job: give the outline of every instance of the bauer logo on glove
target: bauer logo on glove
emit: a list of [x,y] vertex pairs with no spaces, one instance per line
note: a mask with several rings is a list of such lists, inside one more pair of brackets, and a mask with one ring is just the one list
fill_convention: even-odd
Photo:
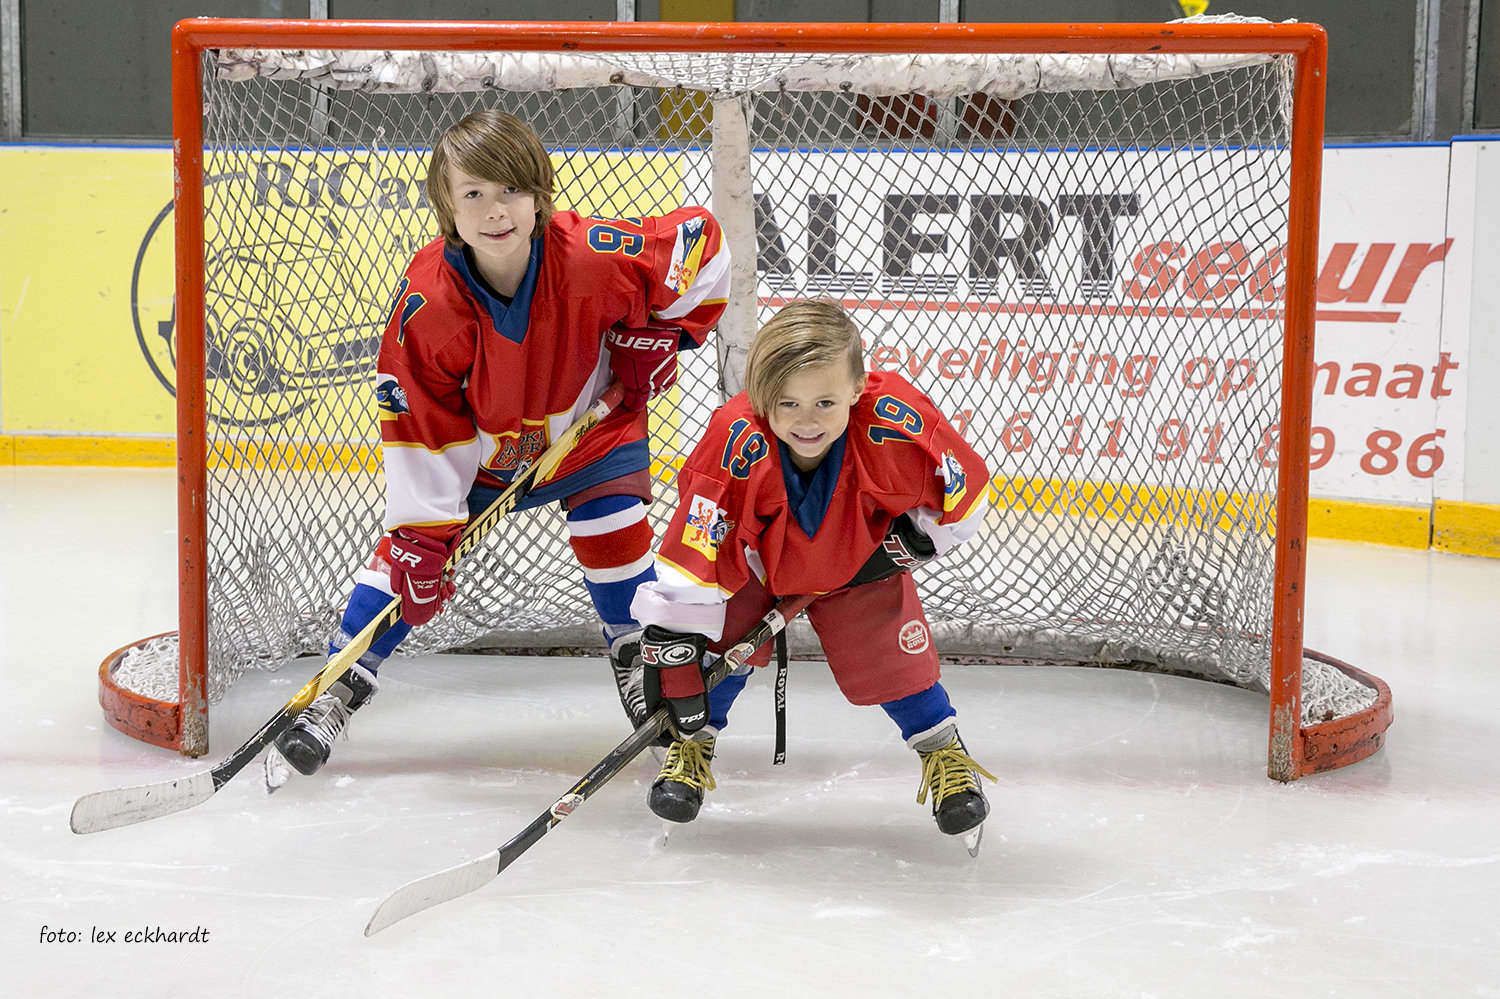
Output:
[[633,412],[644,409],[648,401],[674,385],[677,374],[677,352],[684,333],[679,327],[651,319],[644,327],[616,326],[605,333],[604,342],[612,372],[622,385],[625,393],[622,405]]
[[630,350],[654,351],[667,350],[675,350],[677,343],[677,336],[657,335],[648,331],[636,331],[621,329],[612,329],[606,335],[606,343],[610,346]]
[[455,591],[452,573],[447,571],[446,564],[451,552],[451,544],[402,528],[391,533],[387,540],[390,565],[390,579],[393,592],[402,598],[402,617],[409,625],[418,626],[431,620]]

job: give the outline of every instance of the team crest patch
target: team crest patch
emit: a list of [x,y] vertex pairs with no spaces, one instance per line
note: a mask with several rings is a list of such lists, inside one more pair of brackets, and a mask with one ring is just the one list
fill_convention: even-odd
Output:
[[930,645],[930,636],[927,626],[920,620],[912,619],[901,626],[898,637],[899,646],[904,653],[915,655],[927,651]]
[[520,473],[529,467],[545,449],[545,435],[541,428],[518,433],[514,431],[497,436],[495,450],[486,464],[491,471]]
[[679,296],[685,294],[695,281],[699,272],[706,243],[704,236],[705,219],[693,218],[679,224],[670,266],[665,279],[666,286]]
[[377,404],[382,419],[390,419],[410,411],[406,393],[394,376],[383,375],[378,378],[375,391]]
[[959,507],[966,494],[966,474],[962,465],[952,452],[948,450],[942,457],[940,474],[944,481],[944,512],[949,512]]
[[725,512],[707,497],[695,495],[691,500],[683,534],[683,543],[699,552],[711,561],[716,560],[718,548],[733,525],[725,516]]

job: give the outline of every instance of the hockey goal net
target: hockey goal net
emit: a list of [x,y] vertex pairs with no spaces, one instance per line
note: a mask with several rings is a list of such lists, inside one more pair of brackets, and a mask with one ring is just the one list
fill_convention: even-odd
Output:
[[[175,33],[177,329],[182,565],[180,633],[126,647],[101,666],[102,699],[116,727],[192,754],[206,751],[208,707],[244,671],[322,649],[358,567],[381,530],[382,495],[372,383],[373,359],[406,259],[437,233],[421,187],[432,137],[472,108],[499,107],[528,119],[555,156],[558,207],[604,218],[663,213],[685,203],[713,206],[734,257],[732,302],[712,347],[689,356],[677,390],[653,405],[654,473],[661,499],[716,404],[738,388],[746,346],[758,322],[792,297],[835,297],[858,317],[873,370],[898,370],[934,398],[991,462],[990,526],[978,548],[924,571],[919,584],[944,653],[1041,662],[1124,664],[1239,684],[1271,695],[1270,775],[1284,780],[1368,756],[1389,722],[1389,693],[1379,680],[1302,648],[1301,614],[1324,42],[1319,28],[1232,21],[1165,25],[562,25],[228,21],[183,21]],[[459,597],[404,648],[600,646],[599,635],[556,510],[513,517],[461,568]],[[652,510],[659,531],[670,504]]]

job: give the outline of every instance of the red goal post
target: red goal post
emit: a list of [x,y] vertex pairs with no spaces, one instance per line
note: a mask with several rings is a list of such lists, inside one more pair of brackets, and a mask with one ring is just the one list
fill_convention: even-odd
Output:
[[[792,61],[825,55],[839,67],[827,87],[835,102],[841,88],[854,93],[835,105],[803,102],[787,105],[831,120],[829,137],[789,140],[790,157],[823,158],[815,168],[834,170],[845,168],[833,161],[867,154],[905,157],[886,165],[915,162],[922,172],[968,156],[987,164],[975,187],[964,188],[944,180],[928,184],[943,189],[929,197],[948,198],[924,217],[935,218],[951,202],[954,212],[970,212],[971,245],[979,246],[986,235],[1012,249],[1006,266],[1020,272],[1016,246],[1029,230],[1008,214],[978,236],[981,213],[1014,212],[1014,198],[996,207],[998,196],[987,187],[1008,156],[1042,160],[1054,154],[1071,175],[1092,176],[1088,158],[1118,159],[1122,149],[1153,155],[1170,143],[1167,171],[1175,170],[1196,152],[1207,156],[1219,147],[1252,159],[1262,146],[1275,148],[1281,174],[1273,183],[1285,215],[1276,215],[1276,268],[1284,281],[1270,294],[1242,308],[1236,299],[1227,307],[1116,306],[1098,298],[1100,288],[1081,291],[1075,303],[1064,303],[1051,290],[1022,292],[1020,300],[973,279],[974,265],[969,268],[969,296],[950,294],[942,273],[905,275],[906,284],[899,284],[888,265],[860,272],[889,294],[879,299],[862,286],[838,286],[837,275],[818,274],[822,283],[803,280],[784,295],[766,290],[768,277],[757,276],[756,248],[765,237],[764,223],[751,211],[736,220],[733,208],[726,211],[725,230],[748,241],[749,253],[737,252],[734,305],[726,319],[728,350],[722,348],[713,383],[735,385],[735,347],[742,350],[758,313],[790,295],[831,288],[854,309],[869,308],[872,314],[947,313],[962,316],[965,322],[980,323],[976,316],[1026,316],[1049,328],[1073,320],[1212,323],[1216,311],[1259,330],[1273,317],[1277,328],[1279,356],[1263,362],[1267,369],[1279,367],[1272,424],[1246,424],[1242,433],[1262,435],[1261,455],[1272,440],[1274,485],[1225,485],[1206,480],[1153,479],[1149,489],[1133,491],[1129,476],[1101,484],[1097,470],[1049,466],[995,479],[994,502],[1008,517],[1005,497],[1019,489],[1031,498],[1011,505],[1032,507],[1027,524],[1036,526],[1037,536],[1072,530],[1065,523],[1081,508],[1089,525],[1063,539],[1062,548],[1072,552],[1102,523],[1143,522],[1151,540],[1139,543],[1112,535],[1099,551],[1117,554],[1138,595],[1145,579],[1185,586],[1193,592],[1163,598],[1173,620],[1165,624],[1169,645],[1186,633],[1210,639],[1208,645],[1247,641],[1266,652],[1267,666],[1256,684],[1268,691],[1270,703],[1269,775],[1282,781],[1353,762],[1377,750],[1390,720],[1390,692],[1379,679],[1302,648],[1302,593],[1304,584],[1315,280],[1326,42],[1323,30],[1313,25],[1239,22],[1050,25],[922,24],[623,24],[623,23],[354,22],[194,19],[180,22],[173,33],[175,222],[177,251],[175,354],[178,370],[179,545],[180,615],[175,697],[148,696],[123,685],[116,676],[119,665],[131,647],[111,655],[101,667],[101,700],[112,725],[193,756],[207,751],[211,614],[216,590],[211,578],[212,512],[223,505],[210,488],[210,469],[263,463],[271,452],[277,483],[291,483],[289,496],[310,476],[335,464],[344,469],[370,469],[374,445],[354,440],[329,441],[326,435],[305,433],[272,443],[255,435],[281,415],[243,417],[235,434],[222,441],[214,436],[215,412],[206,381],[240,376],[243,396],[274,398],[286,408],[290,377],[270,371],[264,357],[287,346],[278,339],[306,332],[295,319],[304,317],[317,295],[309,290],[281,296],[292,304],[273,300],[294,275],[298,282],[326,256],[326,248],[314,236],[289,234],[284,217],[295,198],[283,197],[281,217],[263,223],[242,212],[205,205],[215,182],[227,192],[237,181],[219,182],[247,171],[206,173],[206,154],[229,160],[248,149],[263,151],[268,140],[250,132],[206,135],[206,112],[218,112],[235,100],[211,89],[216,74],[207,70],[216,54],[227,50],[264,50],[300,55],[349,51],[399,56],[402,52],[522,54],[539,53],[586,59],[592,54],[634,54],[655,59],[642,75],[680,53],[684,58],[719,53],[727,66],[735,59],[792,57]],[[1177,129],[1178,111],[1161,111],[1172,127],[1158,135],[1147,120],[1159,105],[1100,112],[1099,133],[1066,132],[1069,117],[1088,116],[1109,101],[1086,90],[1090,74],[1098,74],[1100,94],[1137,85],[1108,77],[1137,63],[1165,79],[1171,74],[1158,73],[1163,60],[1179,60],[1185,70],[1215,73],[1215,58],[1250,56],[1274,62],[1286,91],[1275,91],[1276,82],[1267,77],[1264,115],[1288,127],[1278,133],[1244,125],[1239,120],[1258,113],[1238,107],[1241,95],[1190,93],[1206,123],[1201,135]],[[1075,62],[1085,87],[1068,98],[1074,103],[1036,109],[1039,99],[1000,97],[976,85],[951,81],[932,90],[914,84],[909,97],[879,78],[867,84],[848,81],[860,75],[859,65],[869,59],[878,77],[894,64],[872,60],[906,59],[919,65],[925,57],[1015,58],[1003,65],[1038,77]],[[684,86],[665,87],[658,96],[620,96],[621,106],[634,99],[637,133],[642,117],[652,118],[656,130],[633,146],[610,151],[618,160],[691,147],[707,133],[712,116],[702,107],[725,93],[726,85],[704,83],[695,97],[680,96]],[[339,106],[341,84],[335,80],[353,70],[332,60],[301,85],[300,97],[268,99],[263,116],[280,121],[290,107],[307,111],[312,124],[292,122],[298,136],[281,140],[278,164],[295,165],[299,156],[321,156],[334,131],[327,122]],[[1264,593],[1222,600],[1226,578],[1243,569],[1243,556],[1210,551],[1209,568],[1189,563],[1206,546],[1239,532],[1262,536],[1249,547],[1263,544],[1269,555]],[[1357,707],[1320,722],[1302,702],[1303,673],[1315,662],[1331,666],[1331,671],[1369,690]],[[1108,630],[1117,600],[1108,609],[1064,608],[1038,626],[1049,637],[1076,624]],[[1250,243],[1221,236],[1200,268],[1205,274],[1243,273],[1251,265],[1237,255]],[[262,538],[235,548],[236,572],[261,573],[269,562],[288,554]],[[1002,657],[1104,664],[1112,658],[1104,653],[1070,648],[1063,653],[1016,656],[1010,640],[987,649]],[[811,213],[838,199],[839,189],[849,190],[848,176],[816,191],[799,180],[799,186],[783,188],[782,198],[803,198]],[[398,85],[365,88],[376,95],[360,104],[362,116],[386,109],[398,121],[412,112],[401,110]],[[243,247],[218,245],[206,252],[211,240],[232,227],[267,225],[252,252]],[[1256,605],[1264,596],[1269,627],[1261,630],[1252,612],[1249,625],[1215,617],[1221,606]],[[957,399],[951,404],[986,420],[995,402],[994,420],[1015,422],[1018,413],[1000,413],[996,401]],[[1035,499],[1036,482],[1066,483],[1070,513],[1061,517],[1058,503]],[[250,307],[226,311],[223,301],[254,301],[261,314],[276,313],[282,328],[261,331],[250,319]],[[371,135],[412,146],[430,140],[435,120],[422,122],[428,134],[418,130],[391,140],[389,125],[371,126]],[[912,234],[918,248],[902,250],[908,263],[944,241],[937,228]],[[1075,210],[1074,220],[1097,245],[1100,222],[1095,208]],[[1064,416],[1059,408],[1052,424],[1037,434],[1060,433],[1059,425],[1076,433],[1084,417]],[[569,148],[594,152],[600,136],[622,131],[618,121]],[[1061,334],[1067,343],[1097,342],[1103,327]],[[293,76],[295,58],[278,63],[264,80],[281,80]],[[781,98],[797,89],[799,68],[778,77]],[[701,115],[701,121],[668,138],[666,122]],[[679,437],[691,437],[692,422],[667,427],[672,415],[659,417],[658,426],[674,430]],[[1184,423],[1174,419],[1156,424],[1163,442]],[[484,78],[477,91],[492,95],[505,89],[498,79]],[[1144,93],[1170,92],[1171,83],[1157,85],[1154,77],[1140,84]],[[1081,573],[1111,576],[1116,571],[1105,564],[1085,566]],[[377,140],[362,135],[349,143],[361,155]],[[748,133],[746,155],[765,149],[765,141]],[[980,585],[965,576],[955,583],[956,591],[970,592]],[[969,326],[983,335],[982,343],[999,342],[988,337],[1001,327]],[[405,260],[398,252],[382,265],[398,273]],[[1143,128],[1139,136],[1107,131],[1124,121],[1128,128]],[[1204,219],[1182,224],[1192,232],[1210,232]],[[657,466],[659,481],[670,482],[670,460]],[[847,135],[877,137],[867,150]],[[810,248],[818,238],[810,222],[803,234]],[[1207,613],[1199,606],[1206,594],[1218,601]],[[608,89],[630,71],[593,85]],[[886,196],[887,221],[900,193]],[[963,136],[971,148],[965,153],[954,136]],[[981,640],[965,653],[985,653]],[[1168,672],[1183,668],[1169,655]],[[859,119],[854,133],[847,133],[846,122]],[[336,592],[343,583],[335,578],[327,592]],[[1212,120],[1222,106],[1226,123]],[[262,196],[271,182],[263,180],[257,191]],[[323,625],[332,611],[319,608]],[[326,227],[350,219],[321,220]],[[215,276],[233,270],[231,282]],[[268,616],[263,609],[253,612],[258,621]],[[1148,447],[1140,459],[1151,467]],[[1062,453],[1071,453],[1074,445],[1064,442]],[[255,108],[243,112],[246,118],[257,117]],[[1141,658],[1133,645],[1128,660]],[[220,327],[233,327],[228,341]],[[932,208],[924,201],[910,211]],[[972,355],[977,380],[979,355]],[[1010,270],[1004,272],[1004,281],[1016,278]],[[1156,533],[1164,523],[1167,540]],[[1100,420],[1115,412],[1099,410]]]

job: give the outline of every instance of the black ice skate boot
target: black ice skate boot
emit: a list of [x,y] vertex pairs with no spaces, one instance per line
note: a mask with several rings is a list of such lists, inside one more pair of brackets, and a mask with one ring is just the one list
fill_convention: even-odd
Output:
[[922,760],[922,773],[917,802],[922,804],[930,793],[932,800],[932,813],[941,832],[950,835],[961,835],[976,829],[989,814],[989,807],[980,783],[980,776],[995,782],[996,777],[969,756],[954,724],[950,722],[913,745]]
[[298,715],[291,728],[276,739],[275,747],[289,764],[303,775],[313,775],[329,760],[334,740],[345,730],[351,714],[367,703],[379,689],[376,676],[357,663]]
[[701,729],[692,738],[675,740],[670,745],[658,776],[649,791],[648,805],[658,817],[671,822],[686,823],[695,819],[702,805],[705,792],[717,788],[711,769],[716,737]]
[[613,641],[610,653],[610,662],[621,704],[633,730],[639,727],[646,717],[646,711],[640,654],[640,632]]

